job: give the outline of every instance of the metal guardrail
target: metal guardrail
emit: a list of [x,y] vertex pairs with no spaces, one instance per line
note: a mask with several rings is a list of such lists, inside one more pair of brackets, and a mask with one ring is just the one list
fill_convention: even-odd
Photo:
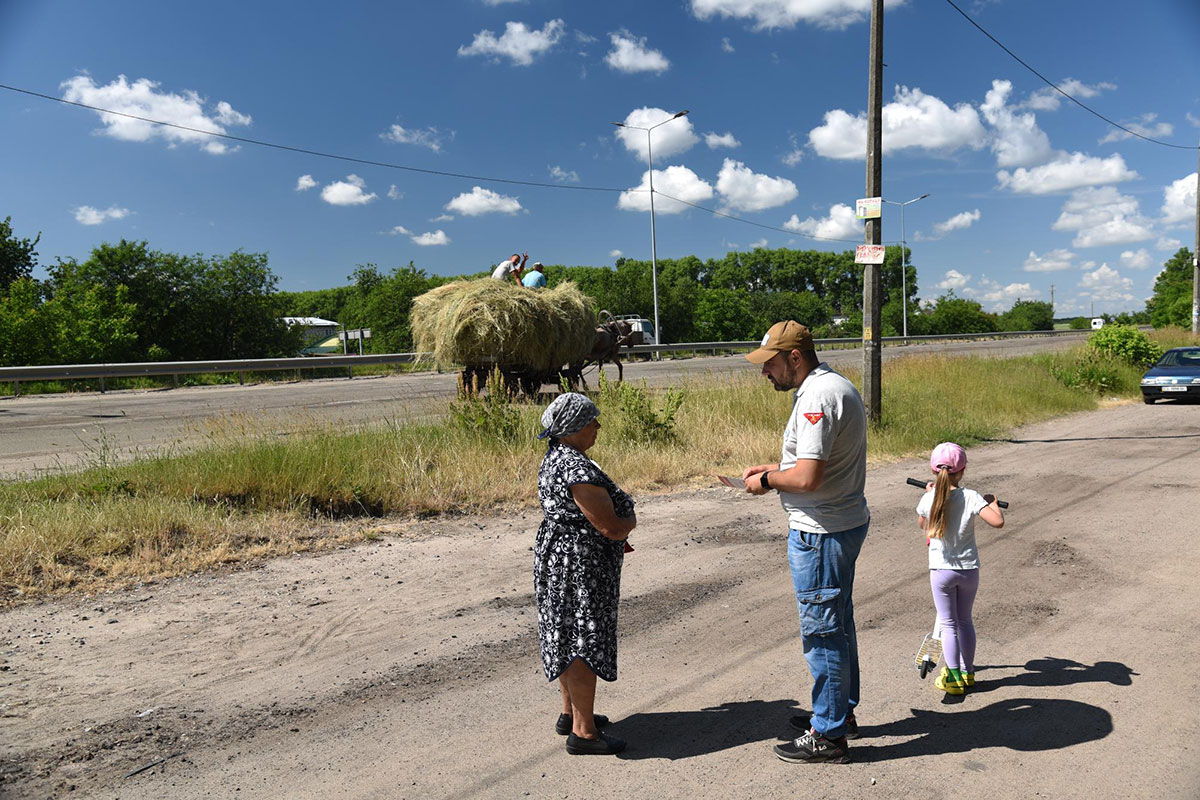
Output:
[[[60,380],[100,380],[102,392],[104,379],[123,377],[172,377],[177,381],[179,375],[208,374],[238,374],[240,382],[248,372],[287,371],[347,368],[347,377],[352,377],[353,366],[412,363],[428,354],[419,353],[385,354],[177,362],[150,362],[12,367],[0,367],[0,382],[12,383],[18,394],[20,382]],[[657,345],[638,345],[627,348],[626,353],[651,354],[662,352],[715,352],[719,350],[751,350],[761,345],[759,340],[684,343]],[[897,344],[930,341],[1016,338],[1091,333],[1086,330],[1036,331],[896,337],[883,337],[884,343]],[[814,339],[816,347],[861,344],[861,337]]]

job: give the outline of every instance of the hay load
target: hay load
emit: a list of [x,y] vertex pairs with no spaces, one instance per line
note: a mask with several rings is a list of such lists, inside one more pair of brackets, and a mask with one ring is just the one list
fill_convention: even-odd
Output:
[[595,340],[596,318],[590,299],[569,281],[548,290],[535,290],[488,278],[478,280],[453,282],[436,288],[414,299],[410,319],[415,348],[420,352],[431,353],[438,366],[497,364],[527,367],[538,370],[552,370],[583,359],[590,351]]

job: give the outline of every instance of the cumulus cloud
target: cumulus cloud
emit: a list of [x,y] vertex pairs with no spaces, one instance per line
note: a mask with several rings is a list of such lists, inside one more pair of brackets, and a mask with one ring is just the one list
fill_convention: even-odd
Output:
[[1152,238],[1154,234],[1148,221],[1140,215],[1138,201],[1132,197],[1120,194],[1115,187],[1108,186],[1099,188],[1090,187],[1075,191],[1063,205],[1060,216],[1051,227],[1056,231],[1076,231],[1077,235],[1071,244],[1076,247],[1090,247],[1129,243]]
[[[1136,120],[1125,122],[1124,127],[1135,133],[1145,137],[1162,139],[1173,135],[1174,127],[1170,123],[1157,121],[1157,114],[1150,112],[1142,115]],[[1133,138],[1133,134],[1115,128],[1098,141],[1101,144]]]
[[317,181],[309,174],[306,174],[299,177],[296,184],[295,189],[296,192],[305,191],[314,188],[318,185]]
[[636,37],[628,31],[624,30],[609,34],[612,48],[606,56],[605,61],[612,69],[629,74],[644,72],[662,73],[670,68],[670,63],[660,51],[646,47],[646,37]]
[[[658,196],[655,201],[655,212],[661,214],[671,214],[680,213],[687,210],[689,206],[669,199],[666,195],[694,204],[702,203],[711,199],[713,195],[713,187],[698,177],[694,171],[682,166],[671,166],[663,170],[654,170],[654,179],[655,191]],[[650,211],[649,173],[645,172],[638,187],[622,192],[618,200],[618,209],[634,211]]]
[[942,282],[936,283],[936,288],[946,291],[950,290],[959,291],[963,290],[968,284],[971,278],[971,275],[966,275],[954,269],[951,269],[945,272]]
[[952,231],[966,229],[981,218],[981,213],[977,208],[973,211],[967,212],[962,212],[944,221],[934,224],[933,228],[937,236],[943,236]]
[[980,285],[973,293],[981,303],[990,304],[990,310],[994,312],[1000,311],[1009,306],[1015,301],[1023,298],[1030,299],[1035,293],[1030,283],[1011,283],[1003,286],[998,283],[986,278],[980,279]]
[[452,215],[442,214],[430,220],[430,221],[435,223],[440,222],[445,222],[452,221],[456,218]]
[[789,134],[790,149],[781,159],[786,166],[795,166],[803,160],[803,151],[795,134]]
[[990,147],[995,154],[998,167],[1013,167],[1030,166],[1046,162],[1054,155],[1047,135],[1037,125],[1035,115],[1031,113],[1017,114],[1008,106],[1008,99],[1012,91],[1011,81],[994,80],[981,108],[984,117],[992,128]]
[[[1105,81],[1094,85],[1088,85],[1074,78],[1068,78],[1058,83],[1065,93],[1079,99],[1085,99],[1097,96],[1103,91],[1118,89],[1116,85]],[[1045,87],[1032,93],[1024,105],[1030,109],[1044,111],[1056,111],[1065,99],[1061,93],[1051,87]]]
[[411,233],[408,229],[401,225],[395,225],[389,232],[388,230],[389,235],[395,236],[398,235],[411,235]]
[[476,34],[471,44],[458,47],[459,56],[481,55],[497,61],[507,58],[513,65],[528,66],[537,57],[552,49],[562,37],[565,27],[563,20],[555,19],[548,22],[539,30],[529,28],[524,23],[511,21],[506,23],[505,32],[499,36],[488,30],[484,30]]
[[1169,225],[1193,222],[1197,204],[1197,173],[1193,173],[1175,181],[1164,188],[1164,198],[1161,210],[1163,223]]
[[398,200],[402,198],[403,194],[398,188],[396,184],[391,184],[388,189],[387,196],[389,199]]
[[619,258],[623,256],[623,252],[618,249],[614,249],[609,252],[609,257],[614,259]]
[[629,152],[635,154],[640,160],[645,161],[647,157],[647,136],[645,131],[636,128],[648,129],[666,120],[671,120],[668,124],[663,124],[651,131],[654,155],[665,158],[684,152],[694,146],[700,140],[695,134],[691,122],[686,116],[675,119],[671,119],[673,114],[658,108],[644,107],[629,112],[623,124],[634,127],[617,127],[614,134]]
[[577,173],[572,170],[567,170],[557,165],[548,167],[550,176],[555,180],[562,183],[578,183],[580,179]]
[[711,149],[716,149],[720,147],[733,148],[738,148],[741,144],[731,132],[727,132],[723,134],[718,134],[714,132],[709,132],[704,135],[705,144]]
[[1067,270],[1076,268],[1074,252],[1064,249],[1057,249],[1039,255],[1031,250],[1022,267],[1025,272],[1045,272]]
[[827,216],[821,219],[810,217],[801,222],[795,213],[781,226],[786,230],[822,239],[846,239],[861,238],[863,234],[863,221],[856,219],[855,209],[843,204],[832,205]]
[[127,209],[114,206],[102,210],[89,206],[84,205],[73,209],[73,214],[76,221],[81,224],[91,226],[98,225],[110,220],[124,219],[131,212]]
[[130,84],[124,74],[105,86],[97,86],[90,76],[78,75],[60,85],[64,89],[62,99],[183,126],[197,130],[186,130],[154,124],[136,119],[99,112],[104,134],[125,141],[144,142],[162,138],[172,147],[180,143],[197,144],[208,153],[223,154],[235,149],[209,134],[227,134],[227,126],[245,126],[252,123],[251,117],[236,111],[225,101],[217,102],[214,113],[205,113],[205,100],[194,90],[184,90],[181,94],[159,91],[159,83],[143,78]]
[[1094,271],[1085,273],[1077,285],[1083,290],[1083,296],[1098,302],[1109,303],[1129,303],[1134,301],[1132,280],[1121,276],[1118,271],[1111,268],[1105,263]]
[[491,213],[515,214],[523,209],[517,198],[503,195],[476,185],[471,192],[458,195],[452,199],[446,204],[445,209],[465,216],[478,216]]
[[365,192],[366,183],[359,176],[351,174],[343,181],[335,181],[325,186],[321,192],[322,199],[329,204],[341,206],[362,205],[369,203],[378,196],[374,193]]
[[412,144],[428,148],[435,152],[440,152],[442,148],[442,135],[436,127],[429,127],[422,129],[416,129],[406,128],[398,124],[392,124],[388,130],[380,134],[380,138],[397,144]]
[[735,52],[735,49],[731,43],[730,39],[727,37],[722,37],[721,48],[723,52],[731,54]]
[[741,211],[758,211],[783,205],[799,196],[797,187],[791,180],[754,173],[741,162],[726,158],[718,175],[716,190],[721,195],[724,208]]
[[1178,249],[1183,246],[1182,241],[1176,238],[1163,236],[1158,239],[1155,245],[1156,249],[1164,251],[1173,251]]
[[1144,247],[1135,251],[1129,250],[1121,252],[1120,259],[1122,266],[1133,269],[1148,269],[1152,264],[1151,254]]
[[[919,90],[897,85],[893,101],[885,105],[882,112],[884,154],[907,149],[921,149],[937,152],[949,151],[962,147],[977,149],[984,145],[986,134],[978,113],[970,104],[962,103],[952,108],[938,98]],[[854,116],[839,108],[825,113],[823,124],[809,132],[809,142],[817,153],[826,158],[847,160],[864,158],[867,134],[867,117],[865,112]]]
[[[729,18],[749,22],[756,31],[795,27],[801,21],[819,28],[840,30],[868,18],[871,4],[869,0],[691,0],[691,10],[698,19],[707,20],[714,17]],[[885,5],[891,7],[902,4],[905,0],[885,0]]]
[[420,246],[437,246],[448,245],[451,241],[443,230],[439,229],[433,232],[427,232],[411,237],[412,242]]
[[1061,154],[1055,161],[1033,168],[1019,168],[1010,173],[1003,169],[996,174],[1001,187],[1018,194],[1042,195],[1068,192],[1085,187],[1090,187],[1130,180],[1139,177],[1135,171],[1128,169],[1122,157],[1118,153],[1106,158],[1091,157],[1078,152],[1070,154]]

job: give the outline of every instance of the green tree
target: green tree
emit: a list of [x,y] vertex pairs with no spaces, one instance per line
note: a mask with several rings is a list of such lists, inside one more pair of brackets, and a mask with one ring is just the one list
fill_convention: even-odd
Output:
[[206,261],[196,258],[202,265],[193,304],[198,317],[204,321],[205,335],[193,343],[200,351],[199,359],[223,359],[256,358],[292,355],[299,349],[302,331],[288,328],[283,322],[280,298],[275,294],[277,278],[268,267],[266,254],[245,253],[239,250],[224,256],[215,256]]
[[1001,330],[1008,331],[1044,331],[1053,330],[1053,306],[1047,302],[1018,300],[1009,310],[1000,315],[998,323]]
[[995,316],[983,311],[981,304],[975,301],[957,297],[952,290],[939,297],[932,307],[925,312],[928,316],[931,334],[991,333],[997,329]]
[[1150,323],[1157,328],[1172,326],[1190,329],[1191,321],[1193,281],[1192,252],[1187,248],[1182,248],[1164,264],[1164,268],[1156,279],[1152,296],[1147,302],[1146,306],[1150,316]]
[[36,281],[27,277],[14,280],[5,294],[0,294],[0,339],[4,346],[0,348],[0,366],[23,366],[53,363],[52,343],[46,335],[46,317],[42,311],[43,299],[43,287]]
[[37,265],[37,257],[36,246],[40,240],[40,232],[34,239],[16,238],[11,225],[11,217],[6,217],[0,224],[0,294],[6,292],[14,281],[24,278],[30,278],[34,269]]
[[697,337],[702,341],[726,341],[750,338],[756,326],[749,293],[743,289],[708,288],[700,290],[695,309],[695,328]]
[[52,354],[52,363],[99,363],[125,360],[137,339],[133,326],[137,309],[129,300],[129,289],[123,284],[110,288],[88,281],[77,262],[60,262],[51,268],[48,284],[52,293],[40,309],[46,342]]

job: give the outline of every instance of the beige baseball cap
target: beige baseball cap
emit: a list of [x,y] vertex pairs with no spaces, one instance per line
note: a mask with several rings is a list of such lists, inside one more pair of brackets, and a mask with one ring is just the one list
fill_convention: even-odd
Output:
[[791,320],[775,323],[763,337],[760,347],[746,355],[747,360],[755,364],[763,364],[780,352],[789,352],[793,350],[798,350],[804,352],[811,352],[815,350],[810,330],[805,326]]

